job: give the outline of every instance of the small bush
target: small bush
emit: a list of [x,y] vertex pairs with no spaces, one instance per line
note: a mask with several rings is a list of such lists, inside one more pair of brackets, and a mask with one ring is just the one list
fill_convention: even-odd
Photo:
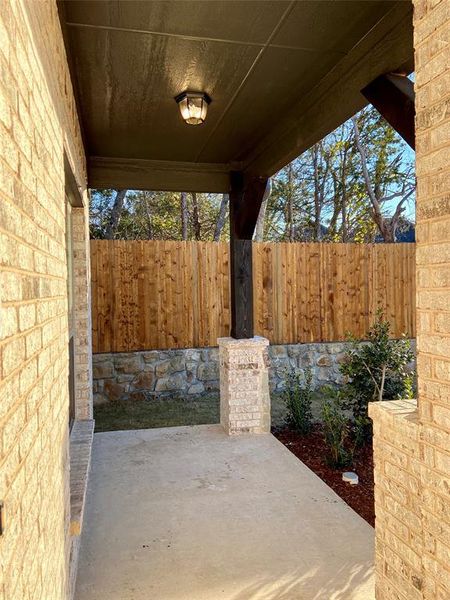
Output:
[[347,381],[342,390],[345,398],[345,407],[352,410],[355,423],[358,418],[360,427],[365,423],[366,428],[370,428],[368,417],[368,404],[372,401],[412,397],[412,386],[413,374],[409,372],[407,368],[413,357],[409,341],[405,338],[398,340],[390,339],[390,323],[384,320],[382,311],[378,311],[376,319],[368,334],[366,343],[350,338],[352,344],[340,369],[341,373],[346,377]]
[[353,428],[353,433],[354,449],[363,447],[371,438],[372,436],[372,423],[369,417],[362,416],[358,416],[354,419]]
[[287,372],[285,389],[281,395],[287,407],[287,419],[290,426],[303,435],[307,434],[311,430],[312,424],[312,413],[311,409],[313,392],[311,387],[312,379],[312,374],[310,369],[305,369],[303,378],[300,371],[292,370]]
[[345,415],[342,406],[342,401],[340,392],[329,387],[325,392],[326,395],[322,403],[321,410],[324,437],[329,450],[329,454],[327,458],[328,463],[334,468],[339,468],[347,466],[352,463],[352,452],[347,449],[349,435],[350,431],[348,419]]

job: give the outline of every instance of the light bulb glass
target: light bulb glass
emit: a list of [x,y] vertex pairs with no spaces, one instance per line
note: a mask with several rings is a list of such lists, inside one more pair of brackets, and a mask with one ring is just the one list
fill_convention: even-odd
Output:
[[186,123],[193,125],[198,125],[203,123],[206,118],[208,107],[210,101],[206,94],[194,92],[186,92],[175,98],[179,105],[182,117]]

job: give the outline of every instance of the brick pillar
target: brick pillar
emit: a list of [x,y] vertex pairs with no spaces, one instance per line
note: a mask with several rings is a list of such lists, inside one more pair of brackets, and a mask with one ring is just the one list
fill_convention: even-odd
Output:
[[268,377],[268,339],[256,336],[249,339],[220,338],[218,342],[219,346],[220,379],[220,409],[221,425],[228,434],[249,433],[270,433],[270,401]]
[[417,216],[416,281],[418,376],[418,410],[412,401],[372,403],[370,411],[374,424],[376,535],[376,600],[442,600],[450,598],[450,479],[450,188],[449,165],[450,137],[450,71],[449,67],[450,3],[446,0],[414,0],[414,45],[415,49]]
[[423,597],[437,599],[450,598],[450,189],[450,4],[447,0],[414,0],[414,37],[416,80],[416,159],[417,191],[416,266],[417,296],[418,404],[422,460],[420,497],[422,536]]
[[72,208],[72,219],[74,284],[75,347],[75,416],[77,420],[92,419],[93,411],[92,376],[92,328],[91,305],[90,268],[89,215],[88,208],[88,199],[84,197],[85,207]]

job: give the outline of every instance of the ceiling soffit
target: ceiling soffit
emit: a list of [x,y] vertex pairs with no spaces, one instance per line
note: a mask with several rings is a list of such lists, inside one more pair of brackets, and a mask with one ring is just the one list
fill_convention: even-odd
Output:
[[[358,86],[379,75],[382,68],[394,68],[412,57],[411,27],[403,27],[403,34],[396,29],[409,18],[411,8],[408,2],[348,2],[220,1],[213,2],[64,2],[64,17],[88,152],[89,156],[118,160],[156,161],[159,165],[172,162],[199,164],[197,172],[204,172],[204,164],[217,163],[217,171],[222,173],[224,165],[244,165],[249,171],[270,175],[289,160],[339,124],[365,103]],[[186,126],[179,115],[173,98],[186,88],[206,91],[212,99],[206,123],[200,127]],[[221,185],[224,176],[217,174]]]

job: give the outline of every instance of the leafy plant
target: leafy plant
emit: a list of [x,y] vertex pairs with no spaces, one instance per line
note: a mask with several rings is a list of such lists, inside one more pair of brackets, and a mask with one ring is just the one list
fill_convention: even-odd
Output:
[[409,340],[405,338],[398,340],[390,339],[390,323],[383,318],[383,312],[379,309],[374,323],[367,335],[368,341],[364,344],[350,337],[351,347],[347,352],[345,359],[340,368],[341,373],[348,379],[342,391],[345,397],[345,408],[351,408],[355,420],[360,418],[360,427],[364,420],[368,426],[368,403],[372,401],[412,397],[412,381],[413,375],[406,368],[413,358]]
[[324,437],[329,450],[329,454],[327,458],[329,465],[335,468],[339,468],[347,466],[352,462],[353,452],[347,449],[349,435],[350,431],[348,419],[343,411],[341,395],[340,391],[332,388],[328,388],[321,407],[321,413]]
[[371,438],[372,432],[372,422],[368,416],[359,416],[354,419],[353,428],[353,438],[354,444],[353,453],[356,448],[360,448]]
[[312,389],[312,374],[310,369],[305,369],[303,378],[300,371],[293,369],[287,372],[285,389],[281,395],[287,407],[287,419],[290,425],[303,436],[311,430],[312,422],[312,413],[311,409],[313,392]]

